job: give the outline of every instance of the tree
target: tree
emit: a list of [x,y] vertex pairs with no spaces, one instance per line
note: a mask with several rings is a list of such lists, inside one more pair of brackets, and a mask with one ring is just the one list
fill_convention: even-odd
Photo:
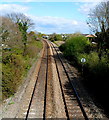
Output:
[[31,20],[31,19],[28,18],[28,17],[21,13],[10,13],[12,14],[7,14],[7,17],[11,19],[13,22],[19,26],[19,30],[21,31],[22,35],[22,39],[24,46],[24,53],[23,54],[25,55],[26,46],[27,42],[27,30],[33,26],[33,24]]
[[15,24],[12,20],[2,16],[0,18],[2,19],[2,23],[0,25],[0,35],[2,40],[2,44],[3,43],[11,47],[15,46],[18,45],[16,46],[21,46],[22,48],[21,34],[21,32],[19,30],[18,25]]
[[49,40],[53,42],[54,41],[62,41],[63,39],[61,34],[58,34],[54,33],[50,35]]
[[89,17],[89,18],[87,22],[93,32],[105,32],[109,27],[109,1],[107,2],[102,2],[95,7],[95,8],[90,10]]
[[106,51],[107,47],[109,50],[109,36],[108,32],[109,28],[109,1],[105,2],[102,2],[97,5],[94,9],[90,11],[89,18],[87,22],[87,23],[91,29],[91,31],[95,33],[97,37],[96,36],[96,40],[98,43],[98,50],[100,55],[98,56],[101,56],[103,50]]

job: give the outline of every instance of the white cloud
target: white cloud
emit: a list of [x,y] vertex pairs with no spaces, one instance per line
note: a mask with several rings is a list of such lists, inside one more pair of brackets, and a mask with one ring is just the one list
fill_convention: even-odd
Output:
[[[96,1],[92,0],[82,0],[83,3],[84,1],[84,4],[80,6],[81,7],[77,10],[83,14],[86,14],[87,15],[91,9],[92,9],[98,4],[101,2],[104,2],[109,1],[109,0],[94,0]],[[78,1],[79,0],[77,0],[77,1]],[[80,0],[80,1],[81,1],[81,0]]]
[[21,5],[13,4],[2,4],[4,5],[0,5],[0,12],[3,12],[3,14],[14,12],[19,12],[23,13],[27,16],[32,19],[35,24],[35,29],[40,32],[47,33],[55,33],[53,32],[60,33],[72,33],[78,31],[83,32],[81,33],[85,33],[88,32],[88,28],[85,22],[83,23],[79,21],[73,19],[69,19],[65,18],[57,17],[46,16],[40,17],[29,15],[28,12],[29,8],[25,6]]
[[61,24],[62,25],[67,23],[68,24],[69,23],[73,25],[77,25],[79,23],[77,21],[69,19],[62,18],[60,17],[56,17],[46,16],[42,17],[30,16],[31,17],[35,19],[33,20],[37,23],[41,22],[43,24],[51,24],[60,25]]
[[27,12],[29,8],[25,6],[14,4],[3,4],[1,5],[0,3],[0,13],[3,14],[14,12],[19,12],[23,13],[21,12],[26,13]]
[[[79,31],[83,33],[87,33],[86,32],[88,33],[88,28],[85,22],[83,24],[82,22],[70,19],[68,19],[57,17],[46,16],[42,17],[38,17],[29,15],[30,18],[33,19],[36,25],[36,30],[44,33],[55,33],[53,32],[58,33],[73,33],[77,31]],[[82,28],[87,28],[85,29]]]
[[92,9],[99,3],[83,3],[85,4],[81,5],[79,9],[77,10],[83,14],[87,14],[86,15],[89,13],[90,9]]

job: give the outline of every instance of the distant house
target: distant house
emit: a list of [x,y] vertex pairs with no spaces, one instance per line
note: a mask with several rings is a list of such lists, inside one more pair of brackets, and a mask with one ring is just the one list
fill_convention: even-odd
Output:
[[87,37],[89,41],[94,42],[94,38],[98,36],[90,34],[85,36],[86,37]]

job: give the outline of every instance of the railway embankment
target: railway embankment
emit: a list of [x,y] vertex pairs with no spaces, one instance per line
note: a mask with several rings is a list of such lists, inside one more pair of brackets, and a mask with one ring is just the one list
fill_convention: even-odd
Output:
[[[3,81],[2,82],[2,101],[1,108],[3,108],[2,111],[2,115],[0,116],[14,116],[16,113],[17,109],[19,105],[19,102],[22,98],[23,93],[25,93],[25,90],[30,80],[31,80],[31,75],[33,79],[35,73],[34,73],[36,66],[37,60],[39,59],[41,48],[42,50],[42,42],[40,41],[36,41],[28,43],[26,54],[27,54],[26,56],[22,56],[22,49],[12,49],[11,51],[5,50],[3,50],[2,56],[3,54],[3,59],[6,63],[6,59],[8,59],[6,64],[2,63],[3,65],[2,69],[4,74],[2,76]],[[19,61],[19,57],[21,58]],[[11,92],[9,91],[14,90]],[[15,72],[14,74],[12,73]],[[11,58],[12,56],[12,60]],[[23,67],[24,65],[24,69]],[[23,72],[22,70],[23,68]]]
[[95,104],[85,89],[82,83],[82,79],[79,73],[75,68],[70,65],[68,61],[64,58],[62,53],[57,46],[49,41],[44,41],[44,45],[41,56],[40,60],[35,64],[30,72],[28,80],[28,82],[19,91],[16,95],[17,96],[12,99],[17,101],[13,104],[8,105],[8,107],[4,109],[4,118],[27,118],[25,119],[32,118],[62,118],[73,119],[71,118],[78,119],[92,119],[97,118],[102,119],[106,118],[104,114],[102,112]]
[[[78,69],[81,74],[83,78],[82,82],[83,82],[86,87],[87,91],[89,91],[89,92],[93,99],[100,108],[102,108],[107,115],[108,117],[109,115],[109,109],[108,102],[109,100],[107,96],[108,96],[108,92],[109,90],[108,86],[109,74],[108,76],[109,70],[109,64],[108,51],[106,52],[104,51],[103,53],[103,50],[101,55],[99,51],[98,50],[97,45],[98,44],[94,45],[83,36],[72,36],[72,37],[66,40],[65,44],[62,44],[60,47],[60,49],[63,53],[66,58],[70,63],[70,64],[74,66]],[[84,61],[83,62],[80,60],[84,59]]]

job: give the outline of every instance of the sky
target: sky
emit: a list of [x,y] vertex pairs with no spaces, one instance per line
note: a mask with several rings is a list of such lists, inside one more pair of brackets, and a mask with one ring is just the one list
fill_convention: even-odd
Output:
[[8,0],[1,0],[0,3],[0,15],[4,15],[14,12],[18,13],[22,13],[29,17],[35,24],[33,29],[36,31],[47,34],[57,33],[61,34],[62,33],[67,33],[72,34],[70,33],[80,32],[85,34],[89,34],[90,32],[90,30],[86,22],[88,19],[88,14],[91,8],[92,9],[102,0],[96,0],[96,2],[94,2],[91,0],[52,0],[53,1],[47,0]]

